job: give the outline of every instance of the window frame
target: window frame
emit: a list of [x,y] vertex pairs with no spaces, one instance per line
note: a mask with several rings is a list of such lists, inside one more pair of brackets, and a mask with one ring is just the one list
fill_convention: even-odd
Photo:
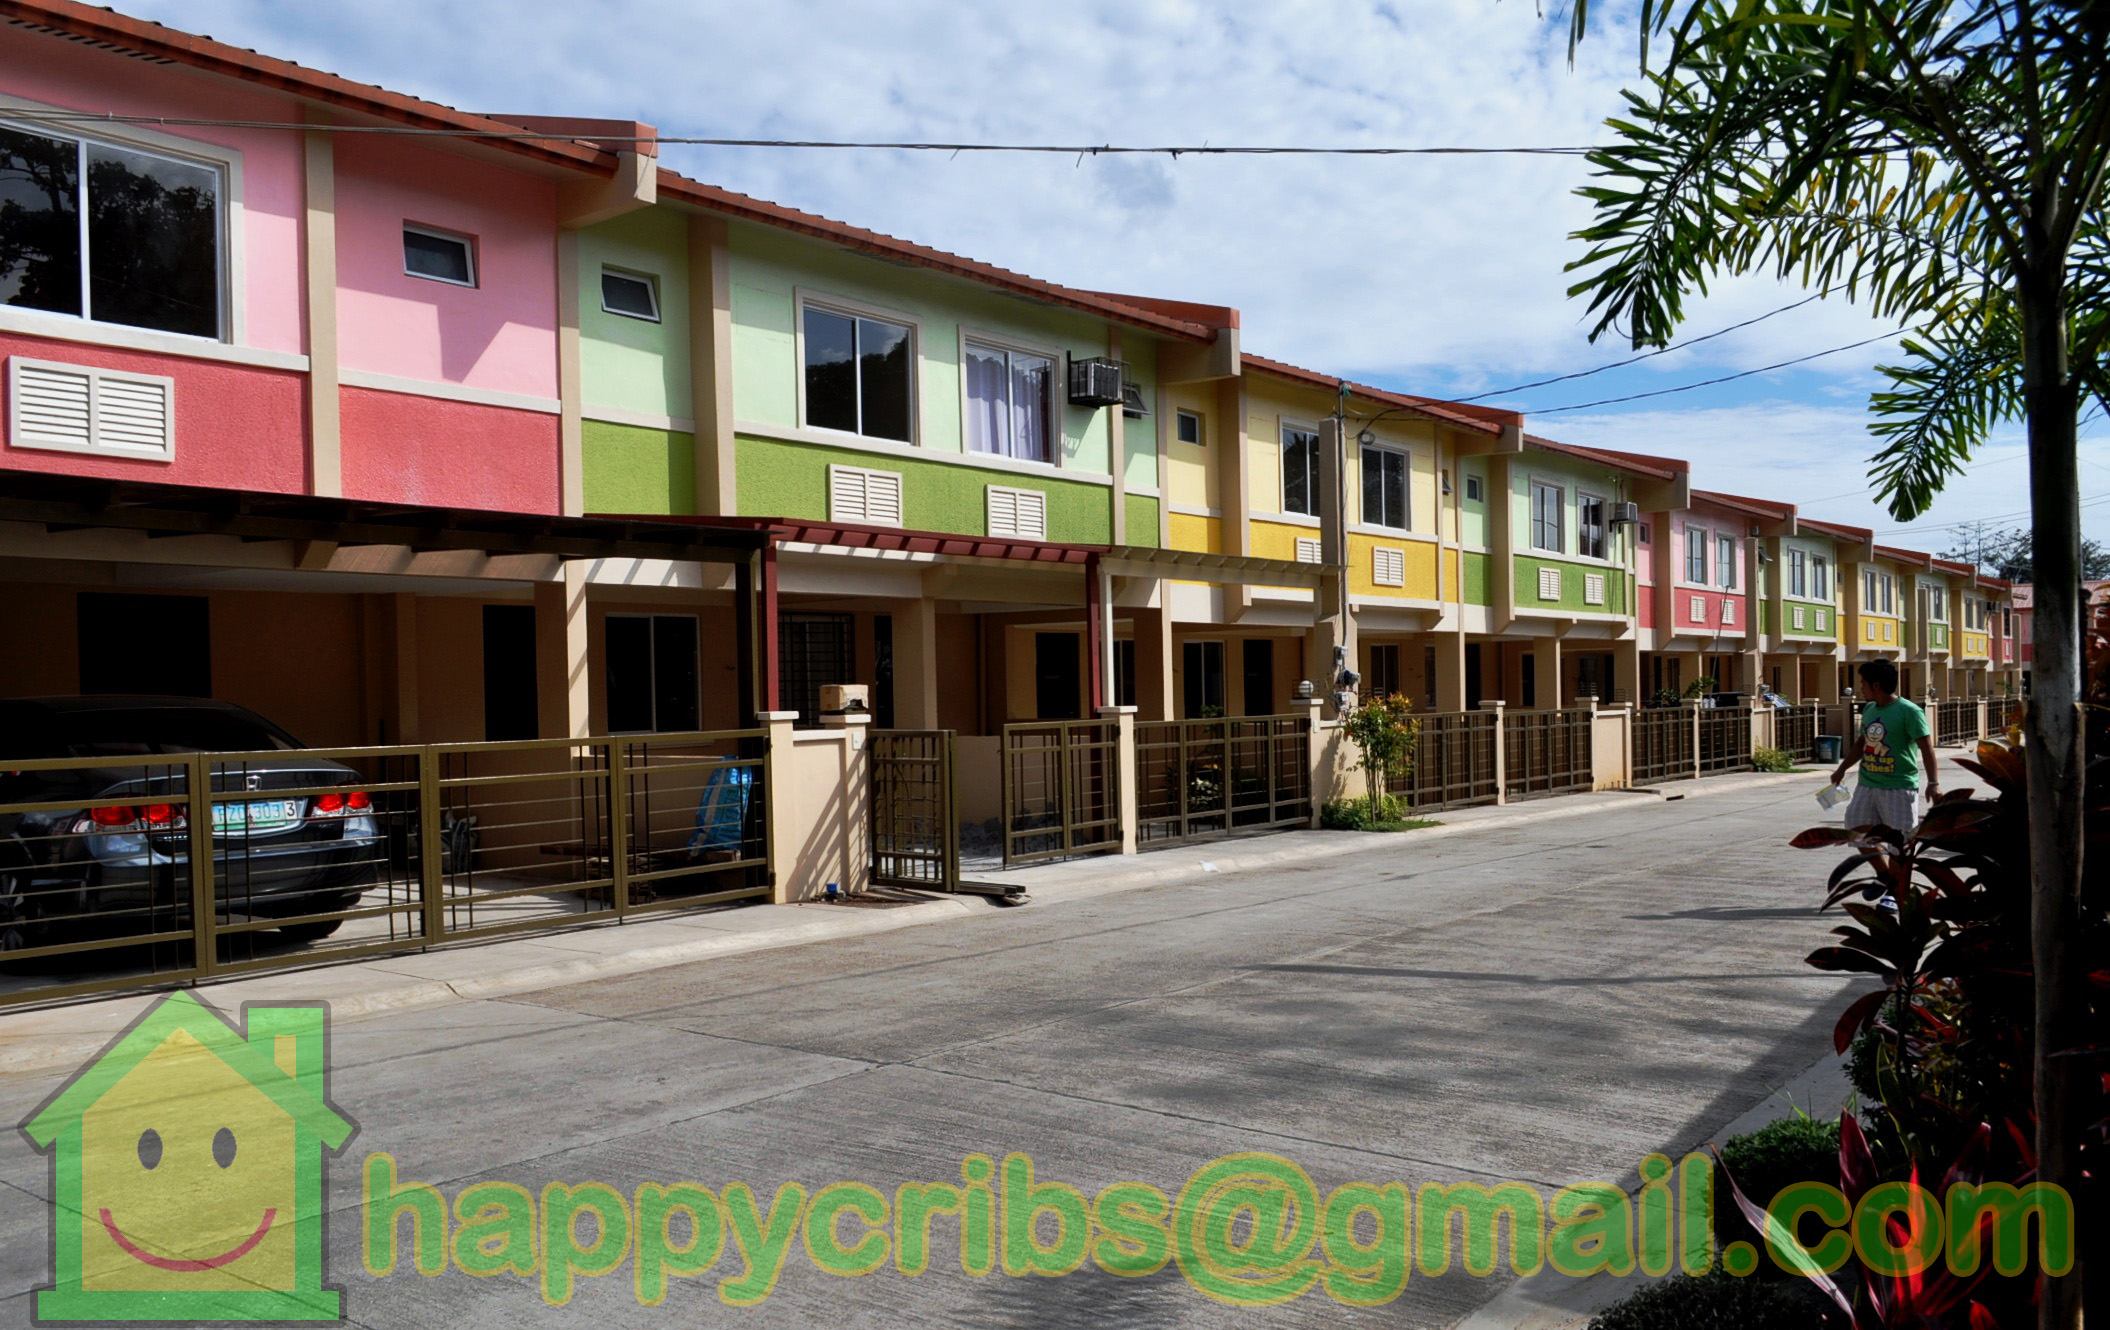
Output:
[[1464,476],[1463,498],[1465,502],[1476,503],[1485,503],[1484,483],[1481,476],[1467,472]]
[[463,289],[480,289],[481,265],[476,236],[405,218],[401,225],[402,236],[406,239],[413,233],[431,239],[459,243],[466,254],[469,277],[466,281],[410,270],[407,242],[404,247],[403,262],[403,275],[415,279],[435,282]]
[[[864,445],[881,449],[922,447],[923,402],[922,373],[924,333],[922,321],[902,311],[846,297],[800,287],[794,289],[794,370],[796,386],[797,427],[828,439],[857,440]],[[809,413],[806,349],[806,313],[811,307],[854,321],[868,319],[904,326],[909,332],[908,387],[909,439],[901,440],[811,423]],[[858,381],[859,420],[862,424],[861,377]],[[969,454],[964,450],[964,433],[962,456],[984,457],[993,455]],[[963,384],[961,399],[964,412],[965,393]]]
[[[1611,528],[1609,524],[1609,506],[1611,501],[1603,496],[1577,488],[1576,558],[1609,563],[1612,546]],[[1595,554],[1585,547],[1585,535],[1590,525],[1585,518],[1587,506],[1593,503],[1599,506],[1599,517],[1596,523],[1597,549]]]
[[[1320,478],[1323,469],[1323,460],[1320,453],[1322,432],[1316,425],[1308,425],[1295,419],[1283,418],[1278,420],[1278,443],[1280,455],[1281,514],[1312,518],[1320,518],[1323,500]],[[1306,492],[1309,510],[1290,508],[1288,486],[1290,470],[1288,463],[1290,446],[1289,437],[1292,431],[1311,436],[1311,466],[1307,479]]]
[[[663,314],[658,275],[603,262],[601,266],[601,312],[615,316],[655,324],[663,324]],[[640,283],[646,288],[652,312],[647,315],[611,308],[607,303],[606,280],[610,275]]]
[[[1711,585],[1706,578],[1710,565],[1712,529],[1706,526],[1687,522],[1683,528],[1685,538],[1683,556],[1684,585],[1705,587]],[[1698,557],[1697,570],[1695,574],[1695,553]]]
[[[669,611],[611,611],[603,613],[601,627],[601,697],[604,723],[612,735],[679,733],[685,731],[664,729],[659,726],[657,677],[658,659],[658,619],[687,619],[693,627],[694,673],[696,684],[695,708],[699,728],[703,718],[703,628],[701,616],[695,612]],[[625,620],[640,619],[648,621],[647,648],[648,684],[646,693],[651,705],[653,727],[645,730],[616,730],[607,714],[608,690],[613,681],[614,670],[609,660],[608,624],[617,619]]]
[[1829,559],[1824,554],[1813,554],[1810,561],[1810,573],[1811,599],[1830,603],[1832,596]]
[[[78,200],[82,245],[80,314],[0,304],[0,328],[23,319],[33,336],[49,328],[48,320],[60,321],[95,334],[84,340],[152,349],[152,339],[175,338],[179,345],[242,346],[246,341],[243,153],[239,149],[164,133],[141,126],[97,122],[92,134],[9,117],[26,113],[70,111],[74,109],[0,93],[0,129],[75,143],[82,156]],[[217,330],[210,336],[94,319],[92,315],[87,227],[85,151],[91,142],[213,172],[217,181],[215,242]]]
[[[1181,408],[1174,411],[1174,424],[1172,442],[1187,446],[1207,448],[1206,417],[1204,413]],[[1190,440],[1181,437],[1181,428],[1189,421],[1194,422],[1196,438]]]
[[1787,594],[1800,599],[1807,599],[1809,595],[1808,558],[1804,550],[1791,547],[1788,551]]
[[[1370,444],[1358,444],[1357,510],[1361,526],[1389,533],[1403,533],[1412,531],[1412,471],[1413,453],[1411,448],[1382,441]],[[1366,458],[1371,453],[1388,453],[1400,458],[1400,522],[1395,525],[1381,520],[1371,520],[1367,505],[1367,481]]]
[[[1567,489],[1566,483],[1532,476],[1527,481],[1527,513],[1529,549],[1534,552],[1566,557],[1566,511]],[[1538,503],[1540,490],[1550,490],[1555,497],[1553,525],[1555,545],[1549,546],[1540,543],[1540,517]]]
[[[1067,399],[1065,381],[1068,352],[1054,346],[986,332],[961,325],[958,336],[961,421],[960,445],[963,456],[1006,463],[1024,463],[1060,469],[1064,453]],[[970,348],[1006,355],[1007,384],[1011,383],[1009,357],[1016,355],[1032,356],[1050,363],[1044,406],[1047,436],[1043,441],[1045,455],[1039,458],[1019,457],[1008,453],[979,451],[970,445],[968,420],[973,407],[967,367]],[[915,340],[912,327],[912,366]]]
[[1737,590],[1737,537],[1716,529],[1715,536],[1716,572],[1716,586],[1725,591]]

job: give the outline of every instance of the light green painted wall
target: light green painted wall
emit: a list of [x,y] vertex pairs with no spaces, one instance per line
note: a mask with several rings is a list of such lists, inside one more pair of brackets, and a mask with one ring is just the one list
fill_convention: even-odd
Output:
[[[690,291],[687,217],[669,208],[646,208],[586,229],[579,234],[581,364],[583,397],[587,408],[604,407],[691,420],[695,415],[690,384]],[[602,308],[601,276],[604,265],[656,277],[661,317],[657,323],[605,312]]]
[[1147,495],[1127,494],[1124,499],[1125,544],[1158,547],[1159,500]]
[[[731,234],[734,399],[739,420],[761,426],[798,427],[797,401],[800,373],[794,331],[798,292],[894,311],[917,323],[919,447],[932,454],[959,453],[963,448],[960,342],[962,329],[1082,357],[1106,354],[1105,322],[1061,309],[1033,305],[966,282],[857,255],[820,242],[753,227],[735,226]],[[1061,465],[1100,475],[1110,470],[1108,408],[1090,409],[1061,407]],[[744,470],[739,481],[744,492],[749,482]]]
[[[1557,609],[1582,613],[1623,615],[1628,613],[1625,573],[1621,569],[1520,554],[1513,558],[1515,606],[1519,611]],[[1562,595],[1558,602],[1541,600],[1538,595],[1538,571],[1546,566],[1562,569],[1561,587]],[[1586,574],[1603,575],[1606,583],[1605,604],[1589,605],[1584,601],[1584,578]]]
[[[1578,492],[1585,490],[1612,503],[1621,500],[1623,478],[1616,472],[1568,457],[1531,450],[1511,462],[1509,499],[1512,545],[1520,557],[1530,550],[1532,537],[1530,495],[1533,480],[1557,483],[1563,487],[1563,552],[1572,555],[1577,551]],[[1633,527],[1607,527],[1607,549],[1608,561],[1622,569],[1629,564],[1629,549],[1636,537]]]
[[1490,569],[1493,556],[1485,552],[1464,551],[1461,561],[1464,603],[1483,606],[1491,606]]
[[[1490,543],[1488,517],[1490,494],[1490,484],[1486,462],[1478,460],[1467,460],[1460,463],[1461,487],[1459,508],[1460,516],[1459,540],[1467,547],[1485,547]],[[1467,477],[1478,478],[1482,498],[1477,502],[1465,497],[1463,479]]]
[[900,456],[741,435],[737,440],[741,512],[751,516],[778,516],[824,521],[828,518],[827,467],[832,464],[899,472],[903,477],[903,524],[906,528],[986,535],[986,487],[991,484],[1039,490],[1047,494],[1047,539],[1059,542],[1105,544],[1111,535],[1106,486],[972,466],[918,456],[909,448]]
[[1139,385],[1152,414],[1140,419],[1124,419],[1124,445],[1127,459],[1124,476],[1127,485],[1156,491],[1159,483],[1157,464],[1157,433],[1161,423],[1158,414],[1156,375],[1157,347],[1155,341],[1131,330],[1124,335],[1124,357],[1127,361],[1129,378]]
[[591,420],[582,421],[582,442],[585,508],[589,512],[629,514],[695,514],[694,441],[689,433],[646,429]]

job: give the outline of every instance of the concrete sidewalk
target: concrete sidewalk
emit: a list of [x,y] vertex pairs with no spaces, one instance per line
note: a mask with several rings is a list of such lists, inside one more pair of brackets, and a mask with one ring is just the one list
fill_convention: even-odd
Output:
[[[249,1002],[327,999],[338,1022],[467,999],[492,998],[715,958],[892,931],[1005,908],[979,895],[937,896],[881,906],[811,902],[796,905],[731,907],[433,950],[207,983],[213,1003],[229,1011]],[[1563,796],[1436,813],[1441,825],[1407,833],[1292,831],[1192,844],[1132,857],[1096,856],[978,875],[975,880],[1024,889],[1029,900],[1062,901],[1311,862],[1362,851],[1389,837],[1403,850],[1439,837],[1495,833],[1522,825],[1591,816],[1647,803],[1730,795],[1772,785],[1819,785],[1819,774],[1740,774],[1664,784],[1660,789]],[[0,1013],[0,1075],[35,1073],[75,1065],[104,1046],[152,1003],[157,993],[135,994]]]

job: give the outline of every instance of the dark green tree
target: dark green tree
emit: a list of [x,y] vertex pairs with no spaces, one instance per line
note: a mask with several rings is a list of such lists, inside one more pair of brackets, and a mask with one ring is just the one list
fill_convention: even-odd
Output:
[[[1973,564],[1986,574],[2015,582],[2030,583],[2033,575],[2033,538],[2027,526],[1965,532],[1941,557]],[[2110,550],[2095,540],[2082,539],[2079,552],[2080,576],[2086,580],[2110,578]]]
[[[2103,355],[2110,332],[2110,247],[2105,228],[2105,165],[2110,162],[2110,0],[1641,0],[1642,66],[1584,193],[1595,206],[1573,292],[1589,298],[1594,337],[1616,329],[1638,346],[1665,344],[1683,316],[1685,297],[1719,276],[1758,272],[1841,293],[1906,326],[1906,363],[1882,367],[1891,385],[1873,396],[1871,474],[1896,518],[1913,519],[2001,420],[2023,419],[2029,440],[2035,591],[2033,693],[2027,727],[2037,1036],[2035,1076],[2040,1177],[2081,1194],[2076,1087],[2096,1069],[2059,1052],[2093,1043],[2100,1033],[2083,1028],[2085,965],[2069,941],[2080,935],[2083,761],[2078,720],[2081,626],[2077,429],[2082,403],[2110,399]],[[2081,1324],[2082,1273],[2046,1280],[2039,1324],[2065,1330]],[[1588,0],[1573,0],[1571,43],[1588,31]]]

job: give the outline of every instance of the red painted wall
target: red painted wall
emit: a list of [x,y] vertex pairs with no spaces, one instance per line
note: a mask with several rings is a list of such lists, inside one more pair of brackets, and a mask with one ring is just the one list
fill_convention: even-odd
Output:
[[[0,333],[0,358],[13,356],[167,377],[174,380],[175,435],[173,460],[167,462],[15,447],[10,439],[0,446],[0,465],[17,470],[208,487],[296,493],[307,490],[304,403],[306,375]],[[12,403],[0,408],[0,432],[12,417]],[[0,396],[6,392],[4,376],[0,376]]]
[[346,497],[438,506],[548,514],[560,511],[560,429],[558,416],[398,393],[344,388],[341,397],[343,478]]

